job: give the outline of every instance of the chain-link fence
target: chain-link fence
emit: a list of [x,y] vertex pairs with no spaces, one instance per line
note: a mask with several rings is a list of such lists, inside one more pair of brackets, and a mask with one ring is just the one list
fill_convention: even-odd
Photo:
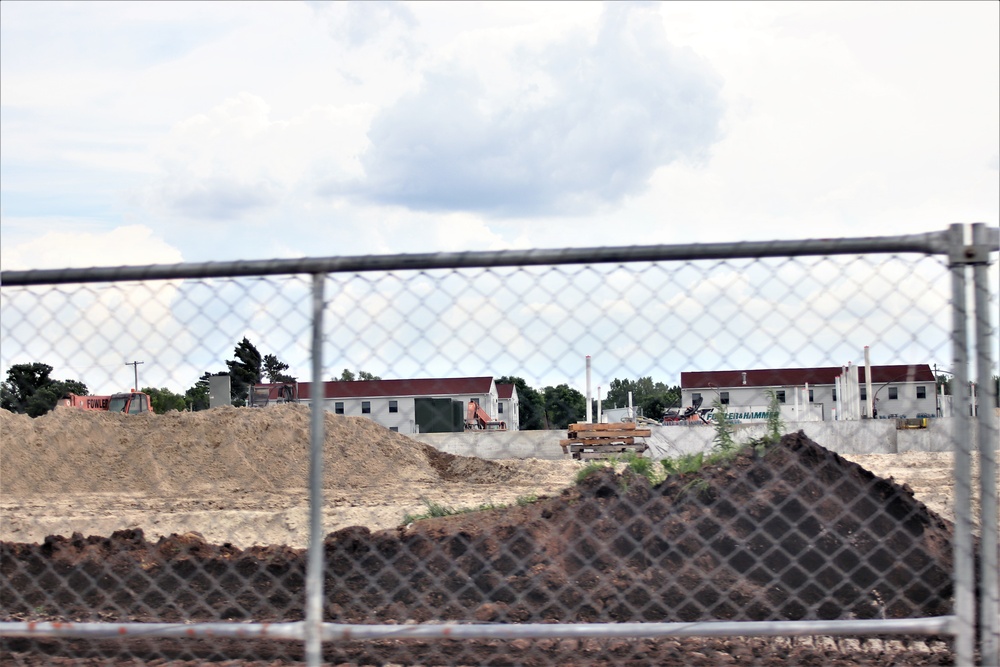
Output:
[[[0,451],[0,661],[4,664],[374,664],[441,665],[994,664],[997,658],[996,329],[996,229],[954,227],[936,234],[861,239],[349,258],[2,273],[0,334],[4,379]],[[881,454],[912,462],[877,475],[863,465]]]

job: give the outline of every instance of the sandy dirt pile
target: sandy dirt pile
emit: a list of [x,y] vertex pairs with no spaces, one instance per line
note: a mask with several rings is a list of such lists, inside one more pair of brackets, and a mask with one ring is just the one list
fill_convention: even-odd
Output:
[[[253,410],[226,407],[200,412],[131,416],[60,408],[35,420],[5,411],[0,415],[2,434],[0,458],[5,493],[158,492],[164,494],[184,493],[208,487],[220,490],[254,489],[260,492],[308,486],[309,438],[310,421],[308,405],[282,405],[271,409]],[[400,483],[437,481],[442,477],[431,461],[432,449],[360,417],[345,417],[326,413],[324,488],[333,489],[372,486],[389,477]],[[503,466],[480,460],[470,475],[501,482],[506,473]]]
[[[64,409],[34,419],[0,410],[0,540],[41,543],[48,535],[109,535],[116,530],[141,529],[151,538],[197,531],[210,541],[240,546],[276,544],[304,547],[308,541],[309,409],[303,405],[286,405],[265,409],[222,408],[201,412],[135,416]],[[554,494],[571,483],[579,462],[527,460],[490,461],[447,454],[362,418],[325,415],[323,531],[328,532],[359,524],[374,529],[397,527],[407,514],[426,513],[429,503],[455,508],[514,503],[520,497]]]

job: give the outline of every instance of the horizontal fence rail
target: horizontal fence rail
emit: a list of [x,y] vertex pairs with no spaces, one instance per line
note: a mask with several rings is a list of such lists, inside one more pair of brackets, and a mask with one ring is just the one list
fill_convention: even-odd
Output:
[[623,262],[653,262],[722,259],[885,253],[947,254],[952,251],[947,232],[848,239],[815,239],[792,241],[741,242],[523,250],[481,251],[271,260],[189,263],[182,264],[18,271],[3,271],[2,283],[11,286],[51,284],[232,277],[325,273],[339,273],[526,266],[556,266],[568,264],[593,264]]

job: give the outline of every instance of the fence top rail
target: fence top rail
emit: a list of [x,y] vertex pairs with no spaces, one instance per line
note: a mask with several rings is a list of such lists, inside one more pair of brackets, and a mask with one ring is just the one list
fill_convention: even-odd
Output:
[[394,271],[632,262],[644,262],[855,254],[901,253],[945,254],[949,253],[949,231],[896,236],[691,244],[482,251],[438,253],[374,255],[288,259],[166,264],[155,265],[0,271],[0,284],[7,286],[24,286],[78,283],[240,277],[274,275],[349,273],[372,271]]

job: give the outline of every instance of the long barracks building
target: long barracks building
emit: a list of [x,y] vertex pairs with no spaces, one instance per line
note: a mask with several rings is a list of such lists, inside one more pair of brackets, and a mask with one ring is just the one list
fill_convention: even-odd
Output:
[[[867,380],[864,366],[778,369],[695,371],[681,373],[682,404],[709,407],[719,403],[727,407],[728,417],[745,421],[765,421],[772,391],[782,408],[782,417],[789,420],[808,421],[843,419],[855,415],[862,418],[867,417]],[[942,397],[937,396],[935,378],[928,364],[871,366],[871,385],[876,418],[939,416]],[[844,380],[853,373],[856,391]]]
[[[336,381],[328,381],[321,384],[325,409],[336,414],[369,418],[391,430],[405,434],[458,431],[464,430],[467,404],[472,401],[485,411],[492,421],[501,422],[506,430],[518,430],[519,401],[515,386],[511,384],[497,384],[492,376],[477,377]],[[258,384],[254,389],[256,405],[285,400],[308,402],[313,397],[313,382]]]

